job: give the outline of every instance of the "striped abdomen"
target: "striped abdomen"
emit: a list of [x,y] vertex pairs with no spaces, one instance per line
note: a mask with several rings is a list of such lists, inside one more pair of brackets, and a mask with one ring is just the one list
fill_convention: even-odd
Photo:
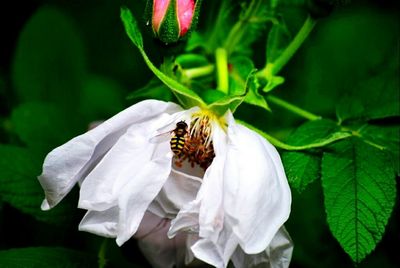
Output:
[[176,156],[178,156],[181,154],[184,147],[185,141],[185,136],[183,135],[179,135],[177,132],[176,135],[172,137],[170,142],[171,148],[171,149]]

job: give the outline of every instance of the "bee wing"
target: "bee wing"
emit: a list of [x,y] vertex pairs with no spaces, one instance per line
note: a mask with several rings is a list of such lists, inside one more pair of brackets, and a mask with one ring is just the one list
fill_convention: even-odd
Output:
[[167,141],[171,139],[171,135],[172,131],[167,131],[169,132],[166,132],[153,136],[150,140],[151,143],[159,143]]

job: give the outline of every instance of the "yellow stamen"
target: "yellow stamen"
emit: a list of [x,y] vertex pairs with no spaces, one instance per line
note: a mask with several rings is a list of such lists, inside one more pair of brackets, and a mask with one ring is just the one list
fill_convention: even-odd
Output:
[[192,115],[188,134],[185,140],[185,144],[182,155],[179,159],[179,164],[186,160],[193,166],[196,164],[203,168],[204,170],[208,168],[212,162],[215,156],[212,138],[213,128],[216,124],[215,123],[219,124],[223,129],[226,129],[226,123],[224,119],[218,117],[210,111],[206,110],[200,110]]

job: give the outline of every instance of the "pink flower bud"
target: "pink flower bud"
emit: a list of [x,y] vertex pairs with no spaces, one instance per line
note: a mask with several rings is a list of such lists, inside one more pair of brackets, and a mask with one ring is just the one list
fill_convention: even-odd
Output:
[[188,33],[188,32],[195,24],[194,19],[199,8],[201,1],[191,0],[149,0],[147,8],[149,13],[151,10],[151,20],[153,32],[157,38],[166,43],[172,43],[177,41]]

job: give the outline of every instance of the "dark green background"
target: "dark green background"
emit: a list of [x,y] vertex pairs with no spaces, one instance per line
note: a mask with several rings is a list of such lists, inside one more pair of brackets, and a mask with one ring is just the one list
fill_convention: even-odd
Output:
[[[46,152],[74,136],[85,131],[86,127],[91,121],[105,119],[134,102],[124,99],[130,92],[145,85],[152,76],[137,51],[131,44],[125,34],[119,17],[120,5],[127,5],[137,18],[141,18],[144,10],[144,1],[112,1],[108,0],[60,1],[29,1],[25,3],[8,2],[0,7],[1,48],[0,53],[0,143],[27,146],[34,156],[32,160],[32,182],[40,171],[40,165]],[[357,89],[358,83],[388,67],[399,63],[399,6],[393,1],[354,1],[349,5],[337,9],[328,17],[321,19],[310,37],[282,73],[287,82],[276,90],[277,95],[315,113],[331,118],[335,118],[335,106],[344,96],[353,94]],[[81,251],[88,262],[96,265],[97,252],[103,239],[90,234],[78,232],[77,227],[84,212],[74,208],[78,200],[76,188],[63,202],[63,222],[54,223],[43,223],[0,200],[0,250],[30,247],[64,247]],[[301,194],[293,191],[292,214],[286,226],[295,243],[294,254],[291,267],[353,267],[352,262],[331,234],[327,225],[320,182],[314,182]],[[55,8],[73,24],[73,31],[65,46],[75,52],[73,57],[57,57],[48,61],[55,66],[61,66],[59,70],[43,69],[43,77],[48,76],[49,86],[46,90],[41,87],[26,92],[24,84],[32,85],[28,77],[15,75],[15,63],[18,40],[25,24],[35,12],[44,8]],[[400,242],[398,197],[395,208],[387,227],[386,233],[374,252],[357,267],[398,267],[400,260],[398,249]],[[304,120],[271,105],[273,110],[272,114],[246,106],[239,108],[237,116],[269,130],[277,137],[283,137]],[[135,241],[130,241],[119,249],[111,239],[107,245],[106,256],[109,260],[110,267],[148,267],[145,260],[138,250]],[[46,115],[55,106],[59,115],[45,122],[34,115],[26,120],[41,130],[30,135],[31,129],[18,129],[18,125],[13,124],[12,115],[21,104],[32,101],[44,103],[50,106],[42,111]],[[146,50],[155,63],[160,63],[165,49],[146,32],[145,37]],[[54,39],[43,34],[43,38],[31,43],[33,51],[44,53],[53,47],[45,41]],[[59,88],[55,91],[54,75],[64,74],[67,67],[66,84],[59,83]],[[264,55],[264,44],[260,42],[254,45],[253,54]],[[374,122],[383,125],[398,123],[398,117]],[[43,24],[43,32],[48,27],[53,32],[58,32],[54,25]],[[208,1],[204,1],[202,16],[207,16]],[[25,139],[16,133],[27,133]],[[293,9],[293,25],[297,15]],[[144,28],[144,20],[139,20]],[[260,59],[259,68],[264,63]],[[203,24],[201,16],[200,31]]]

